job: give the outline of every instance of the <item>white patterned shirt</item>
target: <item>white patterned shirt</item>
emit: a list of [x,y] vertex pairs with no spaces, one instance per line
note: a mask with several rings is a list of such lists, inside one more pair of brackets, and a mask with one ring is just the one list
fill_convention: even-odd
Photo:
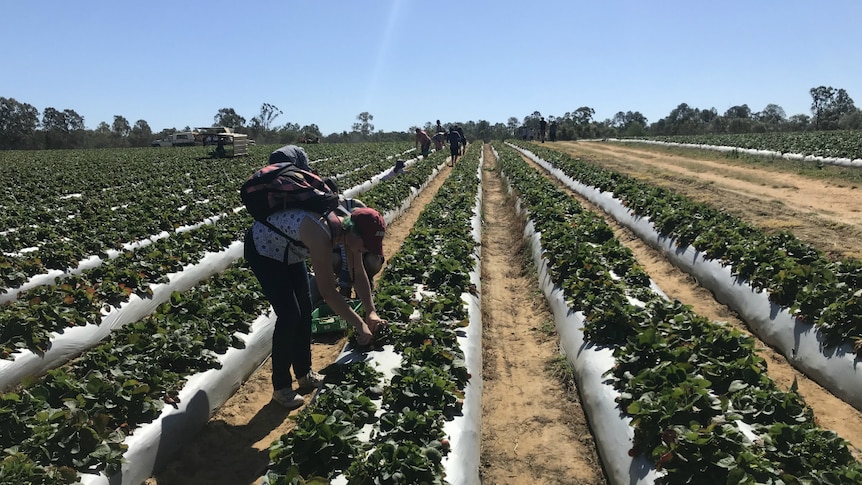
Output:
[[[274,231],[262,222],[256,221],[252,227],[252,237],[258,253],[262,256],[291,264],[302,262],[309,257],[309,249],[291,242],[283,236]],[[287,209],[277,212],[268,217],[267,221],[279,230],[297,241],[300,239],[299,233],[302,222],[309,216],[313,220],[331,235],[329,225],[316,213],[300,209]]]

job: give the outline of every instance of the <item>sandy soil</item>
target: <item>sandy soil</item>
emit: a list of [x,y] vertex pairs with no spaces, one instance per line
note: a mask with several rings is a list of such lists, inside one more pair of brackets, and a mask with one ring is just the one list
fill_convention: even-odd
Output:
[[524,247],[520,221],[516,222],[513,202],[506,198],[499,174],[494,168],[493,153],[486,149],[483,176],[482,302],[483,316],[483,400],[482,433],[482,479],[485,484],[561,484],[580,485],[606,483],[586,419],[575,392],[553,373],[555,359],[559,358],[558,338],[553,332],[553,317],[545,306],[543,296],[539,291],[534,266],[522,263],[531,259]]
[[[492,153],[487,148],[483,178],[483,219],[482,301],[483,319],[483,399],[481,472],[483,484],[598,484],[606,482],[574,385],[559,364],[559,348],[552,321],[520,243],[521,225],[503,191]],[[738,216],[763,227],[788,229],[833,257],[862,255],[862,199],[853,185],[721,160],[713,155],[683,156],[660,149],[580,142],[547,144],[617,170],[674,188],[695,198],[720,205]],[[148,480],[146,485],[254,485],[267,466],[269,444],[292,428],[291,413],[271,402],[270,369],[268,360],[212,418],[199,434],[162,473]],[[797,379],[801,395],[811,405],[821,426],[834,430],[851,444],[858,458],[862,458],[862,415],[789,366],[784,358],[763,344],[759,350],[768,363],[770,376],[786,389]],[[667,295],[693,306],[699,314],[745,328],[732,311],[714,300],[711,294],[618,224],[609,221],[620,239],[633,250],[639,262]],[[398,250],[425,204],[434,196],[450,170],[445,170],[417,200],[405,215],[388,228],[385,248],[387,259]],[[335,360],[345,341],[337,336],[313,343],[314,367],[321,368]]]

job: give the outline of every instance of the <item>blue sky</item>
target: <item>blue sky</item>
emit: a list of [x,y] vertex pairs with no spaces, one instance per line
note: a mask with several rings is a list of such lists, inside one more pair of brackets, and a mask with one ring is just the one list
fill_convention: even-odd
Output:
[[560,116],[584,106],[592,107],[599,122],[621,111],[640,111],[651,123],[665,117],[680,104],[721,112],[746,103],[755,113],[771,103],[781,106],[788,116],[810,113],[810,88],[823,85],[844,89],[862,108],[862,1],[854,0],[595,1],[567,0],[530,1],[490,0],[439,2],[400,0],[145,1],[4,1],[0,40],[4,53],[0,71],[0,96],[31,104],[41,112],[48,107],[76,110],[89,130],[119,114],[133,124],[143,118],[154,130],[210,125],[220,108],[232,108],[247,120],[259,114],[262,103],[273,104],[283,112],[273,123],[317,124],[324,134],[349,130],[360,112],[370,112],[375,130],[402,131],[439,119],[444,123],[483,120],[504,123],[512,116],[520,120],[536,111],[545,116]]

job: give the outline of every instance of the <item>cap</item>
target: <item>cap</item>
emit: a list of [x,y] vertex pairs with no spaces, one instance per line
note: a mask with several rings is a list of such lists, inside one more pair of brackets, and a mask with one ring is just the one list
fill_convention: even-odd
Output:
[[352,211],[350,217],[363,240],[365,247],[369,253],[383,256],[383,239],[385,234],[386,224],[384,219],[379,212],[371,208],[363,207]]

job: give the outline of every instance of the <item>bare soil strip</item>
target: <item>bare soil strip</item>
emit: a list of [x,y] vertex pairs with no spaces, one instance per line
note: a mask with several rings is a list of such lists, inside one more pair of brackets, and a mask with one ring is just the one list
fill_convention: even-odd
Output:
[[[696,313],[714,321],[724,321],[752,336],[744,322],[730,309],[716,300],[710,291],[699,286],[694,278],[675,267],[662,255],[619,224],[608,215],[606,220],[613,229],[616,237],[632,250],[637,261],[657,284],[669,297],[691,306]],[[788,390],[796,380],[800,394],[813,410],[818,424],[824,428],[833,430],[844,439],[851,443],[851,450],[858,461],[862,459],[862,414],[791,366],[782,355],[758,340],[758,353],[768,363],[768,375],[783,389]],[[627,152],[624,163],[632,175],[646,172],[660,164],[657,160],[640,169]],[[602,210],[559,183],[560,190],[566,190],[586,208],[599,214],[603,214]],[[637,160],[643,160],[658,155],[637,153]],[[723,201],[729,198],[725,190]],[[579,152],[586,160],[589,155]]]
[[544,297],[539,291],[535,270],[524,247],[522,234],[523,222],[516,218],[513,201],[507,198],[491,152],[486,145],[483,172],[482,302],[483,353],[482,484],[595,484],[606,483],[591,434],[576,393],[567,391],[560,379],[551,374],[552,365],[560,356],[558,339],[553,332],[553,318],[544,304]]

